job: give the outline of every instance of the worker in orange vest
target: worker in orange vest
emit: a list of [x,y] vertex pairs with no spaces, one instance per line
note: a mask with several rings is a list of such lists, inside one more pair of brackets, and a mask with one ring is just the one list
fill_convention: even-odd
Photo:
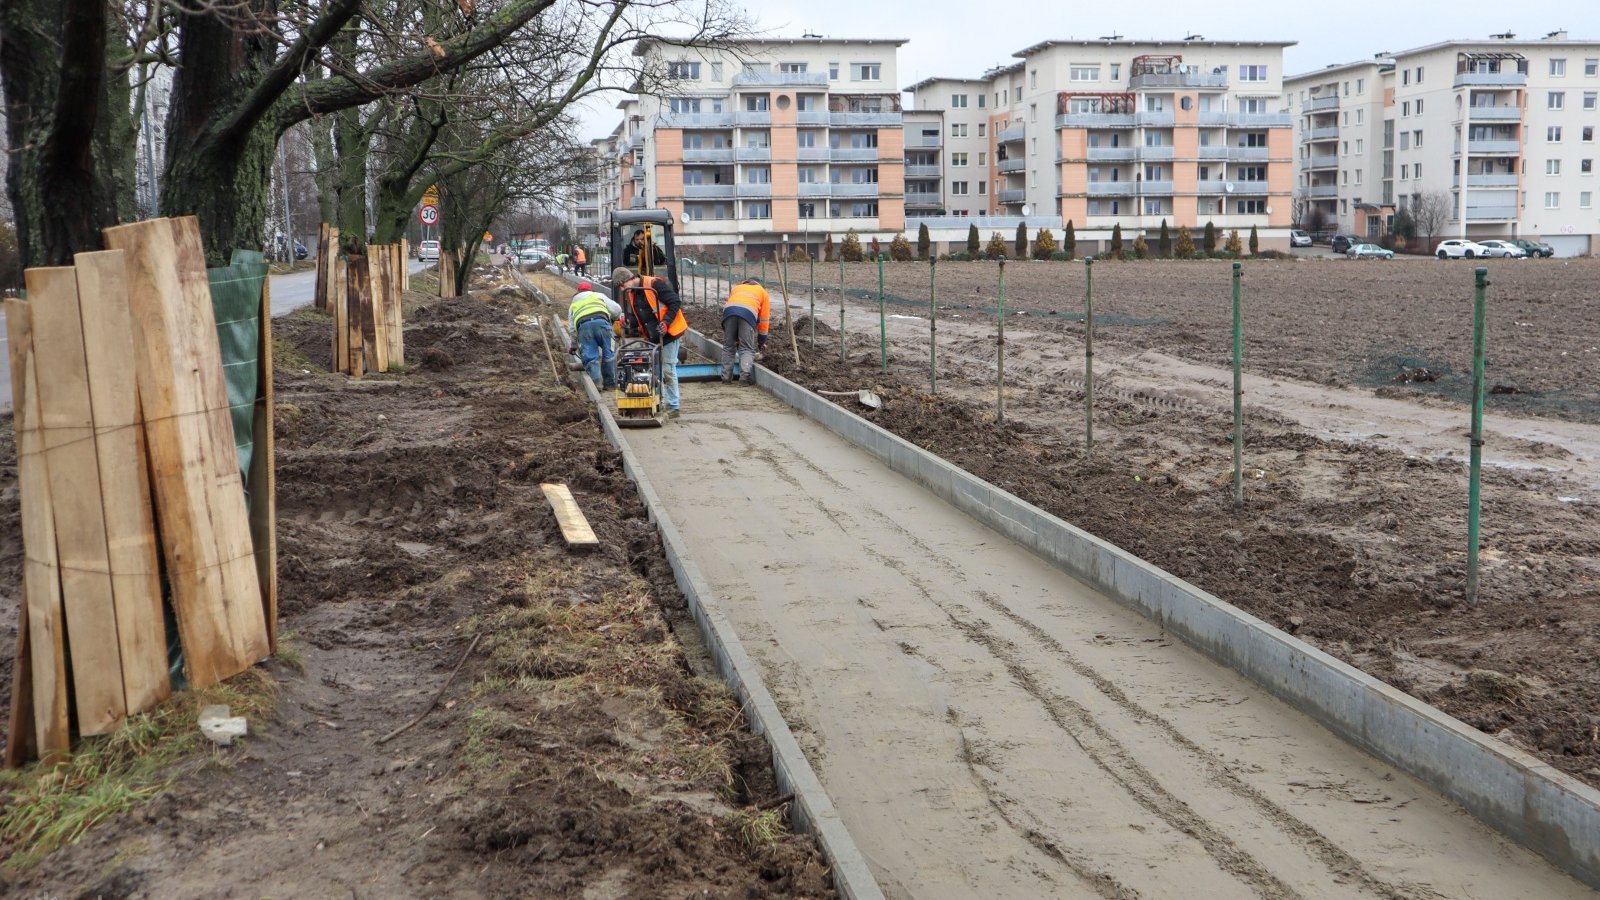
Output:
[[681,298],[667,279],[653,275],[639,276],[625,266],[613,270],[611,281],[615,297],[622,305],[626,322],[625,332],[659,344],[662,369],[663,401],[667,409],[666,418],[677,418],[680,411],[680,397],[677,368],[682,336],[689,328],[682,307]]
[[574,248],[574,270],[577,275],[586,277],[588,275],[587,270],[587,254],[583,246],[579,245]]
[[721,324],[723,333],[721,371],[721,380],[726,383],[733,381],[733,370],[736,354],[739,364],[741,381],[745,384],[754,384],[754,363],[756,351],[763,350],[768,339],[770,326],[770,297],[758,279],[747,279],[732,288],[722,310]]

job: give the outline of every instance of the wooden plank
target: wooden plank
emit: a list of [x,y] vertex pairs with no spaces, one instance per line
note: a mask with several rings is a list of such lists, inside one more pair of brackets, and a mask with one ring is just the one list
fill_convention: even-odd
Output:
[[27,607],[33,693],[35,743],[42,758],[53,758],[70,750],[70,738],[63,612],[54,521],[43,442],[37,426],[40,417],[34,361],[30,303],[10,298],[5,303],[14,401],[13,422],[16,441],[24,550],[23,589]]
[[328,238],[330,227],[329,223],[321,222],[318,227],[316,271],[314,293],[314,307],[319,310],[328,310],[329,288],[328,250],[329,244]]
[[382,245],[368,245],[368,265],[369,291],[363,303],[363,337],[368,371],[388,372],[388,336],[387,315],[392,274],[392,267],[388,258],[387,247]]
[[348,310],[346,297],[347,264],[343,261],[335,257],[330,262],[332,277],[329,300],[333,317],[330,372],[347,373],[349,353],[348,344]]
[[443,298],[451,298],[457,296],[455,285],[455,260],[453,252],[441,247],[437,265],[437,269],[439,276],[439,296]]
[[400,264],[402,291],[409,291],[409,273],[410,247],[408,239],[402,238],[400,242]]
[[13,678],[11,690],[6,749],[3,765],[7,768],[18,768],[38,756],[37,741],[35,729],[31,647],[26,590],[23,586],[18,610],[19,616],[13,661]]
[[117,616],[112,583],[85,346],[75,269],[71,267],[31,268],[24,273],[30,299],[34,345],[48,350],[36,353],[34,361],[41,414],[39,418],[55,524],[74,703],[80,735],[109,733],[127,714]]
[[388,362],[391,367],[404,365],[403,316],[403,295],[406,288],[406,273],[407,267],[406,244],[403,238],[400,242],[389,247],[389,258],[392,268],[390,302],[386,315],[388,327]]
[[157,219],[109,228],[104,233],[111,248],[126,250],[130,308],[135,325],[136,363],[162,548],[190,684],[202,688],[243,671],[269,654],[259,583],[256,572],[202,244],[195,218]]
[[556,517],[566,544],[569,548],[591,548],[600,546],[598,539],[572,495],[567,485],[556,483],[543,483],[541,488]]
[[277,613],[278,589],[276,524],[275,437],[273,414],[275,407],[272,325],[269,278],[263,284],[260,314],[260,349],[259,390],[254,411],[254,446],[250,476],[251,499],[250,527],[270,651],[275,653],[277,648],[278,617]]
[[364,331],[362,323],[364,314],[365,298],[370,295],[370,281],[367,258],[352,256],[345,262],[346,336],[346,355],[344,371],[352,377],[361,378],[365,370]]
[[129,713],[150,710],[171,694],[157,547],[136,381],[132,323],[128,302],[125,255],[121,250],[76,254],[75,263],[82,327],[94,421],[95,443],[121,659],[124,694]]

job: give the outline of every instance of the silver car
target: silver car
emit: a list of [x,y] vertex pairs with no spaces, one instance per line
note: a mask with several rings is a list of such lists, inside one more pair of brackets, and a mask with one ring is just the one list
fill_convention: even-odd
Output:
[[1478,242],[1484,249],[1483,256],[1487,257],[1510,258],[1525,258],[1527,254],[1526,250],[1510,242],[1499,240],[1486,240]]

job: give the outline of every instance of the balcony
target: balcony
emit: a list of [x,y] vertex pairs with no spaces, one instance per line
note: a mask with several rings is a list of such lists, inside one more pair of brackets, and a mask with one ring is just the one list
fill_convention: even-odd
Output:
[[1133,182],[1092,182],[1088,183],[1086,192],[1089,197],[1132,197],[1136,192],[1137,184]]
[[805,198],[823,198],[829,196],[830,192],[830,185],[826,183],[806,182],[798,183],[797,190],[798,196]]
[[1010,159],[998,160],[996,164],[997,171],[1003,173],[1020,173],[1024,171],[1026,167],[1026,160],[1022,158]]
[[1263,180],[1242,180],[1231,182],[1233,189],[1230,193],[1235,195],[1258,196],[1270,194],[1271,190],[1267,181]]
[[996,197],[999,203],[1005,205],[1012,205],[1024,203],[1026,198],[1025,194],[1025,190],[1018,189],[1012,190],[1003,190],[996,193]]
[[1481,140],[1468,140],[1468,154],[1500,155],[1512,155],[1519,154],[1521,149],[1521,142],[1516,139],[1481,139]]
[[801,110],[796,112],[796,124],[803,125],[824,126],[829,124],[829,113],[825,111],[813,110]]
[[1340,104],[1340,97],[1335,93],[1334,95],[1312,98],[1306,103],[1304,108],[1306,112],[1314,112],[1330,110],[1337,110]]
[[1517,218],[1517,208],[1513,205],[1503,205],[1499,206],[1468,206],[1466,210],[1467,220],[1472,221],[1487,221],[1510,220]]
[[735,124],[741,127],[764,126],[770,126],[771,122],[770,110],[742,110],[734,113]]
[[1267,161],[1270,157],[1270,150],[1265,147],[1234,147],[1229,150],[1228,159],[1242,161]]
[[735,195],[735,186],[727,184],[684,184],[683,189],[683,196],[688,199],[732,199]]
[[663,111],[658,115],[657,124],[661,127],[686,128],[727,128],[734,126],[735,118],[732,112],[710,113],[686,113]]
[[1321,128],[1312,128],[1307,130],[1302,137],[1304,141],[1312,142],[1332,140],[1337,140],[1339,132],[1338,127],[1325,127]]
[[740,163],[755,162],[769,162],[772,158],[771,147],[738,147],[736,151],[736,158]]
[[1226,73],[1174,72],[1170,73],[1137,74],[1130,77],[1130,87],[1134,90],[1147,90],[1180,88],[1225,89],[1228,84]]
[[1338,194],[1338,186],[1333,184],[1327,184],[1323,185],[1313,185],[1305,189],[1308,196],[1314,199],[1324,199],[1337,198]]
[[902,124],[901,119],[901,113],[892,111],[886,112],[833,112],[829,114],[830,125],[834,127],[898,127]]
[[1218,195],[1226,193],[1225,185],[1228,183],[1221,180],[1203,180],[1197,181],[1195,192],[1201,195]]
[[829,157],[829,152],[828,148],[822,147],[799,147],[797,150],[797,159],[801,161],[826,161]]
[[763,71],[759,70],[744,70],[734,76],[732,84],[735,88],[744,87],[801,86],[827,87],[829,83],[827,73]]
[[[1292,123],[1290,113],[1233,113],[1218,111],[1201,111],[1198,116],[1198,124],[1207,127],[1258,128],[1290,127]],[[1337,136],[1337,129],[1330,129],[1336,133],[1332,136]],[[1319,129],[1312,129],[1313,133]]]
[[1175,156],[1175,148],[1171,146],[1155,146],[1147,145],[1140,148],[1139,159],[1155,161],[1172,160]]
[[942,192],[927,192],[909,192],[904,196],[904,201],[907,208],[937,208],[943,205]]
[[938,136],[919,135],[915,136],[908,135],[905,140],[905,147],[910,148],[938,148],[942,146],[942,137]]
[[684,163],[729,163],[733,161],[735,152],[733,148],[685,148],[683,152]]
[[1338,166],[1338,157],[1334,155],[1310,156],[1306,161],[1305,168],[1310,169],[1336,169]]
[[[1495,173],[1491,174],[1468,174],[1467,179],[1467,188],[1516,188],[1518,184],[1518,176],[1514,173]],[[1453,187],[1460,187],[1460,179],[1458,175],[1453,180]]]
[[1470,121],[1520,121],[1522,113],[1521,107],[1511,106],[1474,106],[1468,108],[1468,117]]
[[1152,195],[1157,196],[1173,194],[1173,182],[1169,180],[1165,181],[1160,181],[1149,180],[1138,183],[1140,184],[1139,193],[1143,195]]
[[942,173],[941,167],[937,165],[908,165],[905,166],[905,176],[909,178],[926,178],[930,177],[934,178],[941,177]]
[[1087,149],[1086,158],[1090,161],[1130,161],[1136,158],[1139,150],[1135,147],[1091,147]]
[[1518,87],[1526,85],[1527,77],[1525,73],[1514,71],[1504,71],[1500,72],[1465,72],[1457,73],[1453,83],[1453,87]]
[[879,184],[872,183],[836,182],[830,185],[830,195],[834,197],[877,197],[879,193]]
[[879,153],[878,148],[831,148],[829,156],[830,160],[836,162],[872,162],[879,160]]
[[632,197],[629,201],[629,208],[634,209],[642,209],[646,208],[646,202],[645,198],[639,197]]
[[755,199],[770,198],[772,194],[772,187],[770,183],[740,183],[737,187],[737,194],[740,199]]
[[1136,122],[1133,113],[1067,113],[1056,116],[1056,128],[1132,128]]
[[645,171],[643,166],[638,165],[630,166],[630,178],[636,180],[645,178]]
[[1143,111],[1135,114],[1136,125],[1143,127],[1170,127],[1174,125],[1176,115],[1171,111]]
[[999,143],[1005,143],[1020,142],[1024,140],[1026,129],[1025,125],[1016,125],[999,131],[996,136]]
[[1223,160],[1228,158],[1229,152],[1229,148],[1222,146],[1201,146],[1197,148],[1197,158],[1201,160]]

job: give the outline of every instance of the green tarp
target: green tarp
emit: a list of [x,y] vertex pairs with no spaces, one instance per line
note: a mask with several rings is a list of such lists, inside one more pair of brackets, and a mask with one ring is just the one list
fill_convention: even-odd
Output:
[[261,298],[267,271],[263,253],[236,249],[228,267],[209,269],[208,273],[239,465],[248,497],[253,487],[249,482],[253,444],[254,407],[260,390],[259,363]]

